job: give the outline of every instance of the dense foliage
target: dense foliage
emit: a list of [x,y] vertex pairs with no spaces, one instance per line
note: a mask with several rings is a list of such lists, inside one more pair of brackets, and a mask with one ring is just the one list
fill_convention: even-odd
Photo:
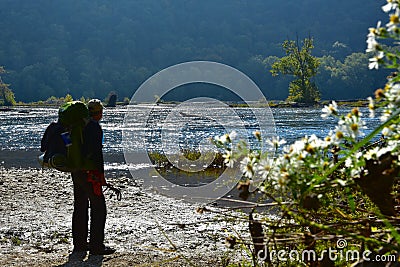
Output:
[[289,95],[287,100],[290,101],[308,103],[314,103],[320,100],[320,93],[315,84],[313,79],[317,72],[320,62],[316,57],[312,56],[311,52],[314,47],[312,38],[307,38],[301,43],[303,43],[301,48],[300,45],[299,40],[291,41],[286,40],[282,45],[287,55],[273,63],[271,71],[274,77],[281,73],[285,75],[291,75],[297,78],[289,83]]
[[1,74],[3,74],[6,72],[2,66],[0,66],[0,106],[11,106],[16,104],[16,102],[14,98],[14,94],[10,88],[9,89],[9,85],[4,83],[1,78]]
[[[323,99],[331,98],[342,99],[365,97],[372,92],[386,74],[380,71],[368,71],[365,64],[369,59],[364,52],[365,42],[365,30],[369,23],[368,18],[384,16],[378,8],[379,1],[342,0],[336,1],[303,0],[300,6],[298,0],[275,0],[268,1],[260,0],[205,1],[187,0],[140,0],[136,1],[124,0],[115,1],[105,0],[66,0],[54,1],[48,0],[26,1],[2,0],[0,12],[0,63],[10,71],[3,79],[6,83],[11,84],[17,99],[22,101],[43,100],[51,96],[61,97],[69,93],[76,99],[82,96],[105,98],[110,91],[116,91],[121,98],[130,97],[142,82],[153,74],[170,65],[191,60],[210,60],[232,65],[247,74],[261,87],[268,99],[285,99],[288,95],[289,78],[274,79],[269,72],[273,58],[284,56],[280,46],[284,40],[312,35],[315,41],[315,55],[322,58],[320,72],[315,79]],[[175,94],[176,99],[197,93],[186,89]]]

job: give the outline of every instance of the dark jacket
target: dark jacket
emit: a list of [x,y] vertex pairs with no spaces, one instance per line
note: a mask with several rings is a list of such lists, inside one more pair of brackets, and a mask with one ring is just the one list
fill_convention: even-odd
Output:
[[84,156],[90,163],[94,168],[104,174],[104,162],[102,149],[103,145],[103,132],[101,127],[99,123],[94,120],[90,120],[83,130],[83,146],[82,150]]

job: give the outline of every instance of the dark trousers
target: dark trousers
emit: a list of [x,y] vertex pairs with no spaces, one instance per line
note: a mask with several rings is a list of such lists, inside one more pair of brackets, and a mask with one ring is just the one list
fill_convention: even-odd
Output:
[[88,235],[88,225],[89,215],[88,217],[89,201],[90,203],[90,240],[89,244],[91,249],[102,248],[104,241],[104,232],[106,217],[106,205],[104,195],[99,196],[94,194],[92,184],[87,181],[86,172],[80,171],[71,173],[74,187],[74,208],[72,220],[72,232],[74,248],[81,249],[86,247]]

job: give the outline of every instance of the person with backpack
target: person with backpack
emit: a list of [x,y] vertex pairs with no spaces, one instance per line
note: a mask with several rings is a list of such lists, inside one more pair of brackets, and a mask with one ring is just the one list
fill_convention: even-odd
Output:
[[[106,205],[105,198],[102,191],[102,186],[106,185],[104,174],[104,165],[102,149],[103,136],[103,132],[99,122],[102,118],[103,114],[103,106],[100,100],[96,99],[91,99],[87,105],[89,112],[90,118],[82,132],[83,145],[82,143],[83,165],[84,167],[80,170],[76,170],[71,172],[74,188],[74,208],[72,222],[72,234],[73,238],[74,252],[81,252],[88,251],[94,255],[105,255],[114,253],[115,249],[108,247],[104,245],[104,233],[106,218]],[[88,233],[89,207],[90,202],[90,240],[87,244]]]
[[[85,252],[89,250],[91,254],[100,255],[112,254],[115,250],[104,245],[104,232],[106,217],[106,204],[102,189],[102,185],[110,189],[117,195],[117,200],[121,199],[121,192],[106,182],[104,176],[104,163],[102,149],[103,133],[99,122],[102,118],[103,112],[103,106],[100,100],[93,99],[86,105],[80,101],[72,101],[64,103],[59,109],[57,122],[52,122],[46,129],[41,141],[41,152],[45,152],[38,159],[41,166],[46,167],[53,168],[59,171],[71,173],[74,186],[74,209],[72,221],[72,234],[73,238],[74,252]],[[89,203],[91,210],[90,214],[91,218],[90,229],[90,243],[87,242],[88,235]]]
[[87,106],[81,101],[71,101],[63,104],[59,109],[57,122],[52,122],[46,129],[41,141],[41,152],[45,152],[39,158],[39,162],[42,167],[46,167],[53,168],[60,171],[67,172],[71,172],[75,170],[82,169],[84,161],[82,153],[83,140],[82,135],[83,130],[89,120],[89,111]]

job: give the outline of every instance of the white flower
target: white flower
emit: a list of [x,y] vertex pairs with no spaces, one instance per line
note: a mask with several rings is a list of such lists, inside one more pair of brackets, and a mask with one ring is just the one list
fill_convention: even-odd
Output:
[[353,178],[359,178],[361,173],[362,173],[362,169],[360,168],[352,168],[350,171],[350,176]]
[[382,10],[387,13],[388,12],[392,10],[393,9],[397,9],[398,7],[398,3],[397,5],[396,0],[387,0],[387,4],[383,6],[382,5]]
[[346,159],[345,162],[345,167],[349,168],[352,167],[353,167],[353,161],[351,157],[350,157]]
[[290,166],[291,162],[289,162],[289,158],[285,156],[283,156],[275,159],[274,166],[273,164],[274,169],[282,170],[286,170],[291,167]]
[[378,159],[378,156],[380,148],[379,147],[375,147],[371,149],[366,152],[365,151],[364,158],[367,160],[376,159],[374,160]]
[[229,134],[225,134],[219,137],[215,137],[215,141],[216,139],[217,141],[222,143],[223,144],[231,143],[233,142],[231,141],[237,137],[237,133],[234,131],[233,131]]
[[319,138],[314,134],[312,134],[308,140],[308,147],[305,148],[316,150],[322,148],[324,149],[325,148],[329,145],[327,142]]
[[373,36],[369,36],[366,42],[367,42],[367,47],[366,52],[374,52],[378,49],[376,48],[379,47],[379,43],[376,41],[375,36],[376,35],[371,35]]
[[276,149],[280,146],[284,144],[286,144],[286,140],[284,139],[280,139],[280,137],[278,136],[276,137],[274,136],[271,141],[269,138],[266,142],[267,142],[267,144]]
[[392,113],[392,111],[390,107],[391,104],[388,105],[388,106],[383,112],[380,118],[381,123],[382,122],[386,122],[390,117]]
[[376,36],[380,34],[381,30],[381,21],[378,21],[376,28],[369,28],[369,34],[366,36],[368,37],[366,43],[367,41],[367,47],[366,52],[375,52],[379,46],[379,44],[376,40]]
[[387,136],[391,134],[392,132],[392,131],[389,127],[385,127],[382,131],[383,132],[381,132],[383,136]]
[[237,136],[237,132],[236,131],[232,131],[229,135],[229,137],[231,141],[235,139]]
[[254,170],[254,164],[256,160],[257,159],[253,158],[246,157],[240,162],[241,166],[241,171],[244,173],[245,177],[249,178],[251,179],[254,175],[255,171]]
[[301,154],[304,150],[305,148],[305,144],[304,140],[298,140],[290,146],[289,150],[289,154],[292,155],[297,155]]
[[[362,172],[361,171],[361,167],[360,167],[362,156],[363,158],[363,153],[361,152],[356,153],[356,154],[349,157],[345,160],[345,166],[347,169],[351,169],[350,171],[352,172],[352,168],[353,169],[358,169],[357,172],[358,173]],[[353,173],[351,176],[354,177]]]
[[272,159],[264,159],[260,161],[260,162],[257,166],[258,172],[263,179],[266,179],[270,173],[274,165],[274,160]]
[[374,118],[375,114],[375,104],[373,99],[371,98],[373,97],[368,97],[369,105],[368,105],[370,113],[369,117],[372,118]]
[[224,144],[227,142],[227,136],[228,136],[226,133],[225,135],[219,136],[217,136],[214,138],[215,140]]
[[381,28],[381,21],[378,21],[377,24],[376,28],[371,27],[370,29],[369,27],[369,34],[366,36],[371,37],[377,37],[375,36],[379,35]]
[[333,102],[327,106],[323,106],[325,107],[322,109],[323,114],[320,116],[325,119],[326,118],[333,114],[336,115],[337,113],[337,103],[335,101],[331,101]]
[[374,58],[370,58],[369,61],[370,61],[369,66],[368,64],[369,69],[378,69],[379,67],[378,59],[375,57]]
[[335,131],[331,131],[329,136],[327,137],[331,140],[327,140],[327,142],[330,142],[331,144],[338,145],[343,141],[344,135],[344,131],[343,126],[339,126],[341,125],[335,127]]
[[397,8],[395,13],[390,15],[390,22],[386,24],[387,30],[387,31],[392,32],[394,32],[398,25],[400,21],[399,20],[400,10],[398,9]]
[[374,57],[369,59],[369,66],[368,64],[369,69],[377,69],[379,68],[379,64],[382,63],[382,60],[384,56],[384,52],[380,51],[374,56]]
[[[388,90],[385,95],[388,101],[392,102],[396,105],[398,105],[400,102],[400,84],[398,83],[394,84],[390,84],[392,85],[388,88]],[[388,107],[390,108],[389,105]]]
[[[343,119],[339,121],[339,130],[341,130],[345,136],[346,136],[350,137],[354,139],[360,136],[362,136],[365,134],[360,130],[365,129],[366,129],[365,122],[366,121],[361,120],[358,116],[351,113]],[[361,112],[359,115],[361,116]]]
[[224,162],[228,167],[233,168],[233,166],[236,160],[233,157],[233,155],[231,151],[225,151],[225,153],[221,156],[224,158]]
[[284,189],[288,183],[289,181],[289,174],[286,172],[281,172],[278,176],[276,180],[276,187],[279,189]]

